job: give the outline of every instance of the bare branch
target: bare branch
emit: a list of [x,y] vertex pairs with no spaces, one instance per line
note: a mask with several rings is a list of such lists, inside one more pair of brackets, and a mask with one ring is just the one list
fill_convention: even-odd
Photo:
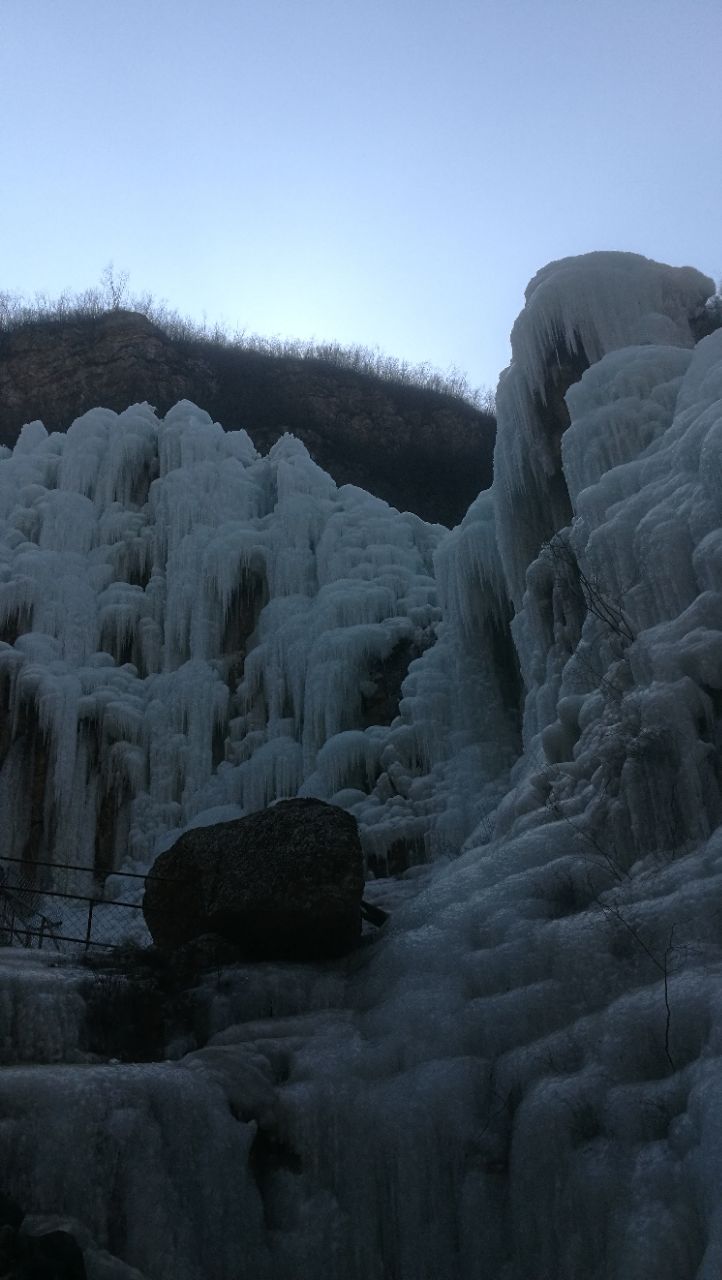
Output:
[[635,640],[636,636],[631,624],[622,609],[607,598],[597,583],[584,573],[568,540],[563,534],[558,533],[544,545],[555,561],[565,567],[570,588],[573,594],[581,598],[588,611],[599,619],[626,644]]

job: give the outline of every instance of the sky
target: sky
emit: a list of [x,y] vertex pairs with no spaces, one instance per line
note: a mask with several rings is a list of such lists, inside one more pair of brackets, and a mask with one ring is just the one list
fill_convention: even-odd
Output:
[[361,343],[405,360],[463,370],[472,386],[492,387],[509,358],[508,335],[530,277],[552,259],[597,249],[625,249],[722,278],[722,7],[712,0],[338,0],[0,0],[0,291],[53,294],[97,284],[107,263],[129,274],[130,292],[148,292],[184,314],[263,335]]

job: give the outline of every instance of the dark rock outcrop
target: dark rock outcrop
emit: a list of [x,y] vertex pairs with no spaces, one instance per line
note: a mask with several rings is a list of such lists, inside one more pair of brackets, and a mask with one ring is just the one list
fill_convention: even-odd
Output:
[[23,1211],[14,1199],[1,1190],[0,1192],[0,1230],[9,1231],[13,1236],[20,1228],[24,1219],[25,1215]]
[[233,944],[244,958],[318,960],[341,954],[357,944],[361,931],[361,904],[364,880],[363,857],[355,819],[340,808],[312,799],[292,799],[241,819],[186,831],[170,849],[160,855],[147,879],[142,911],[156,946],[171,952],[204,935],[215,934]]
[[6,1274],[9,1280],[86,1280],[86,1271],[82,1250],[73,1236],[66,1231],[56,1230],[36,1236],[20,1234],[17,1239],[15,1254],[11,1261],[10,1269]]
[[0,1275],[6,1280],[87,1280],[83,1253],[74,1236],[65,1230],[47,1231],[37,1235],[27,1233],[22,1226],[26,1214],[11,1197],[0,1191]]
[[402,510],[410,510],[431,521],[456,525],[480,490],[491,484],[495,424],[493,417],[456,396],[412,384],[396,382],[327,361],[288,355],[271,355],[206,340],[173,338],[141,314],[117,309],[95,317],[39,322],[0,334],[0,443],[13,445],[24,422],[40,418],[48,429],[66,429],[78,415],[100,404],[120,412],[132,403],[148,401],[162,414],[183,397],[200,405],[227,429],[245,428],[262,454],[286,431],[291,431],[305,443],[315,461],[338,482],[358,485]]

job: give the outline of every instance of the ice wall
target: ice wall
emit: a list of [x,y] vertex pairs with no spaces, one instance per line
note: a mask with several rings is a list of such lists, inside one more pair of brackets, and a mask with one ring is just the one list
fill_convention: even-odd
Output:
[[383,849],[394,849],[393,835],[400,842],[416,839],[429,857],[456,856],[468,835],[482,824],[490,832],[489,818],[506,789],[509,772],[521,750],[521,711],[523,695],[519,665],[511,634],[511,608],[497,545],[492,494],[484,493],[473,503],[461,524],[441,541],[433,558],[441,617],[435,645],[414,663],[404,684],[398,719],[381,736],[384,772],[369,796],[345,798],[364,828],[369,849],[377,839]]
[[[638,482],[622,468],[655,447],[670,426],[711,281],[690,268],[672,269],[631,254],[595,254],[551,264],[535,276],[512,337],[513,362],[500,381],[495,483],[450,535],[348,486],[339,490],[290,436],[261,459],[244,432],[227,433],[186,402],[159,420],[148,406],[89,412],[61,436],[31,422],[0,466],[0,685],[5,713],[0,745],[0,803],[9,818],[0,831],[0,853],[36,860],[74,861],[105,875],[127,858],[147,866],[159,844],[189,823],[247,812],[284,795],[313,794],[343,804],[357,815],[371,864],[381,870],[457,850],[495,808],[524,737],[529,761],[544,739],[552,755],[573,737],[587,651],[601,646],[605,667],[609,637],[584,595],[589,580],[629,615],[634,631],[658,618],[641,552],[634,558],[629,521],[641,519],[641,499],[611,520],[605,511]],[[692,598],[685,564],[697,531],[647,516],[643,525],[648,543],[668,537],[666,602],[671,609]],[[562,670],[581,642],[557,715]],[[634,681],[628,657],[616,677]],[[591,362],[593,372],[563,396]],[[552,553],[537,554],[556,534]]]
[[563,395],[588,367],[609,352],[635,344],[661,344],[690,348],[705,319],[705,302],[715,290],[713,281],[692,268],[672,268],[633,254],[600,252],[553,262],[538,272],[526,290],[526,305],[511,331],[512,364],[501,376],[497,394],[498,416],[494,488],[499,544],[511,595],[516,607],[522,602],[525,570],[545,540],[567,523],[572,510],[560,457],[560,441],[569,419]]
[[[299,1050],[281,1099],[289,1130],[312,1170],[305,1195],[317,1207],[315,1252],[330,1277],[468,1280],[483,1275],[505,1280],[712,1280],[722,1260],[718,1106],[722,1039],[720,906],[722,699],[722,330],[693,345],[666,324],[619,334],[566,395],[570,423],[556,443],[568,504],[555,526],[543,508],[541,490],[516,490],[516,509],[549,544],[510,562],[490,532],[513,487],[500,452],[494,490],[436,552],[443,621],[436,647],[416,664],[406,684],[402,716],[416,689],[437,695],[407,713],[412,725],[446,723],[438,738],[451,766],[436,774],[445,805],[457,803],[444,785],[471,741],[480,761],[487,727],[468,697],[466,738],[449,730],[464,723],[440,655],[471,663],[474,645],[488,653],[491,617],[506,625],[516,569],[524,569],[511,625],[524,684],[523,748],[501,804],[467,839],[462,857],[430,869],[417,896],[400,911],[349,996],[354,1017],[318,1029]],[[622,263],[600,300],[611,316],[596,322],[594,292],[586,297],[586,340],[597,322],[611,334],[616,289],[623,324],[629,283]],[[573,264],[564,264],[556,301],[581,325]],[[540,426],[536,410],[525,425],[530,441]],[[500,438],[511,428],[500,397]],[[496,697],[503,702],[501,668],[496,664]]]
[[[563,467],[573,502],[572,524],[556,533],[526,574],[527,592],[513,625],[526,691],[523,772],[553,813],[583,817],[586,831],[596,830],[625,865],[643,852],[685,845],[708,836],[720,820],[719,695],[715,669],[721,601],[713,551],[722,517],[718,440],[722,335],[718,330],[691,351],[648,345],[611,353],[589,369],[567,396],[572,421],[562,440]],[[505,803],[504,815],[534,802],[521,784]]]
[[129,856],[147,866],[159,835],[186,825],[201,809],[241,814],[312,784],[318,794],[370,790],[382,771],[375,723],[392,720],[406,668],[433,640],[439,615],[431,559],[443,531],[349,486],[339,490],[298,441],[285,436],[261,459],[244,432],[226,433],[193,405],[181,403],[160,421],[148,406],[136,406],[120,415],[97,409],[75,422],[66,435],[48,434],[39,422],[25,427],[12,455],[0,459],[0,677],[5,715],[0,754],[1,853],[36,860],[72,861],[106,874]]

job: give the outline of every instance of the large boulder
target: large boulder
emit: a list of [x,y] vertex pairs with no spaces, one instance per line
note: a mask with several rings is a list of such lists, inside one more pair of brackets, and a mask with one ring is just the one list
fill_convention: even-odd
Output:
[[15,1201],[0,1189],[0,1275],[3,1280],[86,1280],[86,1271],[82,1249],[72,1234],[65,1230],[46,1230],[36,1235],[27,1233],[24,1227],[25,1213]]
[[86,1280],[87,1274],[82,1250],[73,1236],[65,1230],[55,1230],[36,1236],[18,1235],[15,1256],[10,1260],[10,1268],[2,1278],[10,1280]]
[[184,833],[172,847],[158,857],[146,881],[143,912],[154,943],[163,950],[172,951],[203,935],[216,934],[234,944],[243,956],[256,959],[318,959],[341,954],[357,944],[361,931],[361,904],[364,880],[363,857],[355,818],[343,810],[314,799],[292,799],[232,822],[195,828]]

